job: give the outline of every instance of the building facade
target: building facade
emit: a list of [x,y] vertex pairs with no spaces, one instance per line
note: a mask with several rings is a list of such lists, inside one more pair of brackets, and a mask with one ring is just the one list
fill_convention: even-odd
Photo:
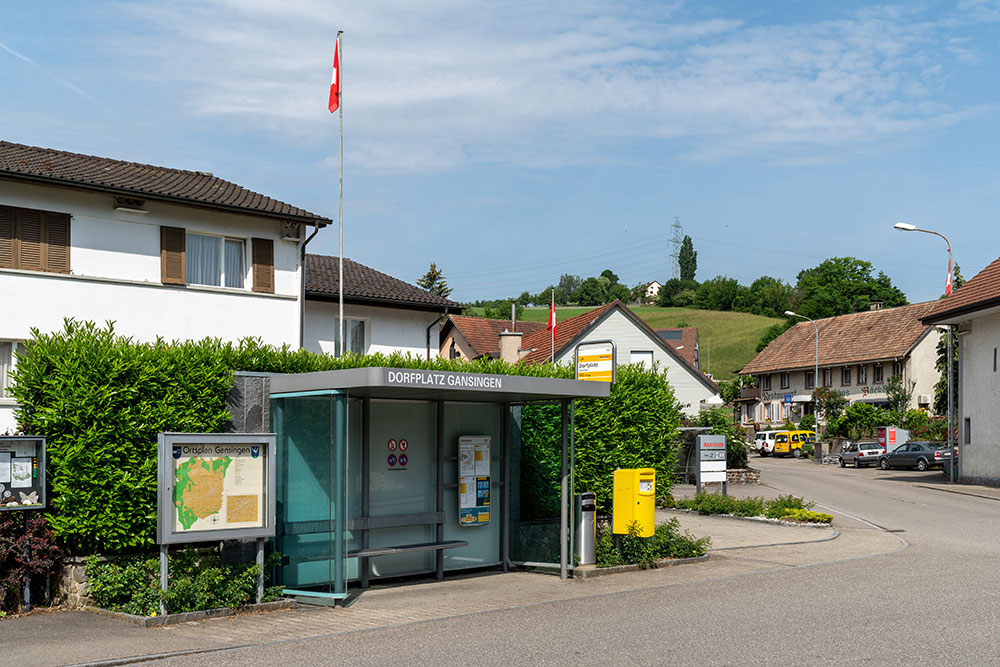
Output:
[[[773,341],[741,371],[741,375],[753,377],[753,386],[744,389],[738,402],[741,422],[746,425],[784,424],[787,420],[798,424],[805,415],[814,413],[813,393],[817,387],[826,387],[841,394],[849,403],[866,402],[881,406],[886,405],[886,381],[898,375],[907,388],[913,388],[909,409],[932,408],[934,388],[940,374],[935,368],[938,337],[931,326],[922,323],[920,319],[934,307],[934,301],[902,307],[876,310],[816,320],[814,325],[807,321],[798,323]],[[816,373],[818,332],[818,379]]]

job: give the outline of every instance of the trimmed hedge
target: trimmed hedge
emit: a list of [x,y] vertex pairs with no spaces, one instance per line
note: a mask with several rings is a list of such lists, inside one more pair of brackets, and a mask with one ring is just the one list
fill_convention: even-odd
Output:
[[[232,344],[209,338],[198,342],[141,343],[115,333],[111,322],[104,326],[67,320],[62,331],[44,335],[34,329],[14,373],[12,393],[21,406],[17,414],[21,432],[46,436],[52,531],[71,554],[113,554],[139,551],[155,544],[156,436],[160,431],[220,432],[227,421],[226,398],[234,371],[293,373],[363,367],[387,367],[562,378],[571,378],[573,371],[567,366],[508,364],[500,360],[425,360],[402,354],[334,357],[305,351],[264,345],[255,338]],[[655,467],[660,490],[667,489],[674,462],[678,407],[664,373],[624,366],[609,399],[576,402],[577,488],[596,491],[603,508],[610,507],[612,472],[616,467]],[[560,432],[557,406],[526,406],[522,434],[524,468],[550,472],[554,454],[557,473]],[[533,490],[521,501],[545,503],[553,491],[550,477],[543,475],[529,484]],[[558,500],[558,474],[554,491]]]

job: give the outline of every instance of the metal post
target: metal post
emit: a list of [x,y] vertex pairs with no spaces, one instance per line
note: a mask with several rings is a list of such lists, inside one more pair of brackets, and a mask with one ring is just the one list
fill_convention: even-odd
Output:
[[[30,566],[25,576],[23,596],[23,604],[25,613],[31,610],[30,600],[31,596],[31,573]],[[31,560],[30,541],[30,527],[29,514],[26,511],[24,517],[25,551],[26,563],[30,565]]]
[[568,558],[567,541],[569,520],[568,515],[568,426],[567,421],[568,399],[561,399],[561,461],[560,484],[560,580],[566,580],[568,575]]
[[[443,401],[436,401],[436,495],[435,506],[438,513],[444,512],[444,459],[445,437],[445,406]],[[444,552],[438,548],[435,553],[435,575],[437,580],[443,580],[444,572]],[[435,540],[439,543],[444,541],[444,526],[441,522],[435,526]]]
[[510,402],[504,402],[501,407],[503,423],[503,462],[502,511],[502,530],[501,553],[502,568],[504,572],[508,572],[510,565],[510,504],[511,482],[510,466],[511,444],[511,428],[510,423],[511,419]]
[[[162,592],[165,593],[168,588],[168,546],[164,544],[165,545],[160,545],[160,587]],[[161,599],[160,606],[160,611],[164,616],[167,612],[164,600]]]
[[[361,515],[365,521],[369,517],[370,507],[370,464],[371,442],[371,399],[366,397],[362,399],[362,445],[361,478]],[[359,561],[359,576],[361,588],[366,590],[369,586],[369,557],[361,557]],[[369,545],[370,534],[367,524],[361,533],[361,549],[367,549]]]
[[948,428],[947,441],[952,457],[950,468],[950,480],[953,484],[956,480],[956,462],[957,458],[956,443],[954,438],[953,391],[953,325],[948,325],[946,353],[947,359],[947,422]]
[[256,564],[259,569],[257,585],[257,595],[256,600],[257,604],[261,604],[264,594],[264,574],[263,569],[265,545],[265,538],[256,538],[257,545]]

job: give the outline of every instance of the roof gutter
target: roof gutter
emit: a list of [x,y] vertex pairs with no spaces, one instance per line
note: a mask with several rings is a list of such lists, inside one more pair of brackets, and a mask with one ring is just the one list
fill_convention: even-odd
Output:
[[430,341],[431,329],[439,324],[441,320],[448,316],[448,308],[446,305],[444,312],[435,319],[426,329],[426,357],[428,361],[431,359],[431,350]]
[[311,235],[302,241],[299,246],[300,268],[301,273],[299,301],[300,306],[299,311],[299,345],[300,349],[304,348],[305,297],[306,269],[306,247],[319,231],[320,227],[317,225]]

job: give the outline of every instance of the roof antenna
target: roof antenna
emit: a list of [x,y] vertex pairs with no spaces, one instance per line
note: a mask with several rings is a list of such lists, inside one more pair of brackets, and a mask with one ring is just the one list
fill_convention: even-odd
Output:
[[515,331],[516,321],[516,302],[512,300],[511,303],[511,332]]

